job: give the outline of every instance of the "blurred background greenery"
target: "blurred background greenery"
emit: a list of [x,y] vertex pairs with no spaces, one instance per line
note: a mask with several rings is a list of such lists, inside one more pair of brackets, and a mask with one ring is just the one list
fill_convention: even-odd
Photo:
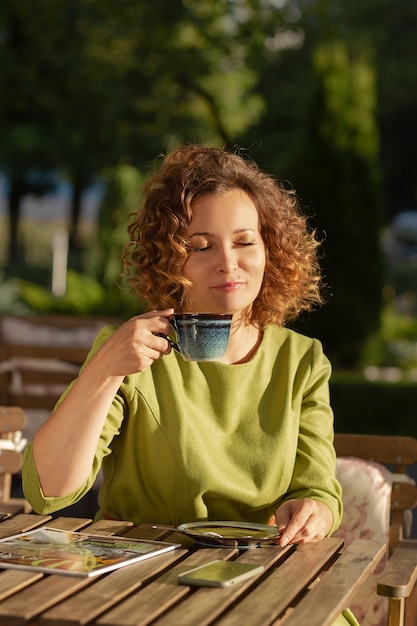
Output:
[[[396,385],[397,400],[409,428],[416,418],[407,412],[404,388],[414,390],[417,377],[417,226],[417,184],[415,151],[417,146],[417,3],[413,0],[152,0],[41,0],[35,7],[30,0],[3,0],[0,6],[0,167],[2,187],[0,210],[0,312],[67,312],[75,314],[128,316],[141,309],[119,276],[128,214],[139,208],[143,178],[153,169],[158,155],[187,141],[242,149],[266,170],[296,188],[323,242],[322,261],[327,283],[327,306],[295,324],[296,329],[320,338],[334,366],[334,394],[342,415],[351,403],[349,394],[339,399],[338,390],[348,379],[383,387]],[[69,237],[68,270],[65,294],[51,293],[53,240],[58,229],[66,229]],[[411,220],[403,226],[395,221],[405,213]],[[352,394],[352,402],[368,405]],[[92,196],[95,210],[87,211]],[[47,200],[48,216],[41,211]]]

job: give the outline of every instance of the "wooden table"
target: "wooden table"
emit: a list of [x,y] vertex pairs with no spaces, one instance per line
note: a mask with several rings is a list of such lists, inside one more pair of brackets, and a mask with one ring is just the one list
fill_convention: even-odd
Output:
[[[129,522],[104,521],[92,524],[91,520],[65,517],[57,518],[31,514],[20,514],[0,522],[0,538],[45,525],[61,529],[100,534],[115,534],[137,538],[160,539],[182,543],[178,549],[91,579],[86,579],[14,570],[0,570],[0,625],[27,624],[42,626],[61,626],[91,624],[103,626],[135,626],[149,624],[156,626],[200,626],[214,624],[218,626],[261,626],[265,625],[306,626],[328,626],[341,611],[348,606],[355,592],[383,556],[386,546],[370,541],[358,540],[342,553],[343,540],[332,538],[302,546],[281,548],[273,545],[241,551],[233,548],[200,548],[191,540],[175,532],[157,530],[148,524],[135,527]],[[215,559],[235,559],[264,565],[266,571],[258,577],[229,588],[193,588],[176,583],[178,573]]]

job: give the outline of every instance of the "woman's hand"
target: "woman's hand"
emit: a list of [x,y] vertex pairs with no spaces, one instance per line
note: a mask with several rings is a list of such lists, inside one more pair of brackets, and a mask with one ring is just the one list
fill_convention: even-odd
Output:
[[106,374],[110,376],[123,376],[143,371],[155,361],[171,351],[171,346],[169,342],[164,336],[168,335],[170,327],[168,317],[174,314],[174,308],[160,311],[153,311],[131,318],[126,322],[114,333],[110,336],[93,357],[95,369],[106,369]]
[[333,524],[333,517],[332,513],[327,505],[320,501],[308,498],[302,499],[295,499],[284,502],[276,511],[275,516],[275,522],[280,533],[280,537],[276,541],[282,548],[288,544],[314,542],[319,541],[329,534]]

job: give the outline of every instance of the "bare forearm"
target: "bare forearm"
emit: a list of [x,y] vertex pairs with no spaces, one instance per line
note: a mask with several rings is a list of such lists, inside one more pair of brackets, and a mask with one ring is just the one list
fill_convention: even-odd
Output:
[[99,382],[93,366],[88,367],[79,377],[63,402],[37,432],[33,441],[33,455],[41,484],[45,496],[59,496],[72,492],[83,484],[90,473],[99,438],[114,396],[124,377],[109,377]]

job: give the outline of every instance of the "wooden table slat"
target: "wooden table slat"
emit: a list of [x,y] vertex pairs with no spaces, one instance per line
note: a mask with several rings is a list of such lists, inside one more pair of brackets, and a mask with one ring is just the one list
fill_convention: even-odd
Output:
[[251,592],[250,598],[244,598],[232,612],[227,614],[216,623],[222,626],[239,626],[243,623],[247,626],[269,625],[273,620],[278,618],[286,609],[289,601],[295,594],[299,594],[317,576],[316,572],[326,568],[339,552],[344,542],[340,539],[332,538],[325,542],[319,542],[309,545],[308,549],[303,545],[298,546],[294,553],[276,569]]
[[88,527],[80,531],[81,532],[89,534],[106,535],[124,535],[127,531],[133,527],[133,523],[129,522],[114,520],[99,520]]
[[0,602],[23,589],[33,583],[42,578],[43,574],[40,572],[35,572],[12,570],[3,570],[0,574]]
[[90,586],[43,614],[39,623],[46,626],[70,626],[87,624],[143,585],[150,579],[157,575],[187,554],[187,550],[175,550],[126,567],[121,568],[113,573],[111,577],[107,576],[102,577]]
[[[70,531],[76,530],[90,521],[79,518],[66,518],[60,517],[54,520],[49,516],[36,516],[31,514],[14,517],[13,525],[9,523],[13,520],[9,518],[7,526],[10,531],[6,536],[16,534],[23,531],[17,529],[24,527],[27,531],[42,525],[46,522],[48,526]],[[43,578],[44,574],[40,572],[36,572],[19,570],[6,569],[0,573],[0,601],[18,592]],[[3,528],[4,521],[0,526],[0,536],[3,537]]]
[[[0,571],[0,626],[24,625],[51,626],[127,626],[170,626],[177,624],[184,626],[282,626],[330,626],[334,619],[349,603],[363,582],[383,556],[385,546],[371,541],[357,540],[342,553],[343,540],[329,537],[321,542],[283,548],[273,545],[247,550],[216,548],[200,548],[189,538],[173,530],[154,529],[149,523],[135,527],[129,522],[102,520],[95,523],[86,518],[51,517],[32,514],[19,514],[13,517],[0,520],[0,537],[6,537],[41,526],[101,535],[115,535],[180,543],[180,547],[176,550],[90,579],[9,569]],[[259,576],[229,588],[190,587],[178,584],[178,574],[215,559],[236,560],[264,565],[265,571]],[[408,563],[417,578],[415,541],[410,552]],[[403,597],[391,597],[390,602],[403,602]],[[379,581],[384,585],[384,576],[389,574],[388,568]]]
[[43,525],[47,522],[52,519],[50,515],[40,515],[26,514],[22,513],[8,518],[2,521],[0,525],[0,538],[4,538],[13,535],[21,533]]
[[[197,589],[182,602],[173,608],[170,612],[154,622],[152,626],[172,626],[172,624],[181,624],[181,626],[195,626],[195,624],[202,626],[209,624],[220,615],[233,603],[249,589],[253,587],[264,574],[260,575],[240,584],[227,588],[216,589],[205,587]],[[266,571],[272,567],[282,563],[294,551],[294,547],[290,546],[283,549],[277,546],[267,548],[252,549],[244,551],[237,560],[243,562],[264,566]],[[246,625],[246,618],[239,623]]]
[[55,575],[51,575],[35,583],[10,597],[0,604],[0,624],[21,624],[32,620],[46,610],[61,600],[67,597],[88,584],[91,584],[91,579]]
[[134,527],[126,532],[127,537],[135,538],[139,538],[147,540],[151,540],[172,542],[170,537],[174,531],[169,531],[161,529],[154,528],[151,524],[147,524],[143,523],[138,526]]
[[405,542],[395,549],[387,564],[385,569],[378,581],[377,586],[377,590],[378,594],[390,597],[399,598],[404,598],[409,596],[417,580],[417,541],[403,541]]
[[66,517],[62,516],[47,522],[45,526],[53,528],[56,528],[67,531],[77,531],[84,528],[92,523],[92,520],[88,518],[82,518]]
[[385,553],[387,545],[368,540],[357,540],[348,547],[341,557],[328,572],[324,574],[320,582],[310,591],[306,595],[297,606],[297,611],[292,613],[283,623],[287,626],[300,626],[300,624],[309,624],[309,626],[330,626],[339,614],[348,607],[350,602],[355,594],[355,586],[361,583],[375,568]]
[[[39,575],[34,576],[34,572],[24,572],[28,575],[23,577],[26,583],[25,588],[17,592],[0,604],[0,623],[24,623],[35,618],[48,609],[91,583],[91,579],[70,578],[65,576],[57,575],[42,576],[42,580],[39,580]],[[4,525],[10,526],[10,521],[15,520],[15,526],[25,530],[45,525],[64,530],[71,531],[85,527],[91,520],[80,518],[71,518],[61,517],[51,521],[51,517],[28,514],[5,520],[0,526],[1,531]],[[92,534],[112,535],[116,532],[122,533],[133,525],[129,522],[108,521],[104,520],[91,525],[83,531]],[[16,530],[8,534],[16,534],[24,530]],[[7,574],[11,575],[13,570],[9,570]]]
[[195,546],[194,540],[184,534],[179,532],[174,527],[172,530],[168,530],[154,527],[150,524],[144,523],[134,528],[126,533],[126,536],[138,538],[162,541],[173,543],[179,543],[184,547],[190,547]]
[[215,559],[228,560],[238,553],[236,549],[208,548],[190,554],[188,558],[151,583],[110,611],[96,622],[102,626],[143,626],[156,618],[184,596],[190,593],[189,587],[177,584],[177,574]]

